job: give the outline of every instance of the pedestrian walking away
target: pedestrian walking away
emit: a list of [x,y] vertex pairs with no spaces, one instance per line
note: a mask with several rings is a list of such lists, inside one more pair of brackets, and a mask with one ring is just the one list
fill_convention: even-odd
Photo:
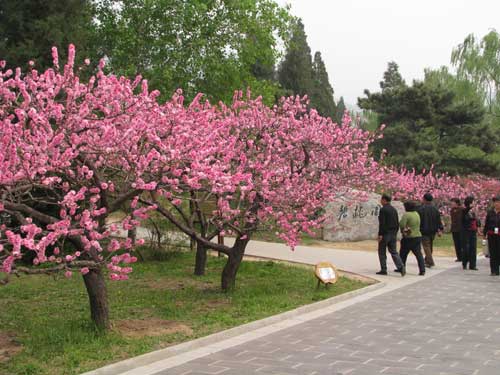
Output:
[[406,269],[406,261],[410,250],[416,257],[419,269],[419,275],[425,275],[425,268],[424,259],[421,250],[420,216],[416,211],[416,203],[409,201],[404,203],[404,205],[406,212],[402,217],[400,223],[400,229],[403,236],[401,242],[400,257]]
[[477,232],[480,226],[480,222],[475,211],[474,212],[473,205],[474,199],[471,195],[464,199],[464,207],[462,224],[463,232],[463,248],[464,250],[462,260],[463,269],[467,269],[467,265],[470,270],[477,270],[476,264],[477,258]]
[[451,224],[451,231],[455,249],[456,255],[456,262],[462,262],[463,244],[463,233],[462,229],[463,211],[464,209],[459,198],[451,198],[451,208],[450,212]]
[[487,212],[485,223],[483,230],[483,236],[487,239],[490,258],[489,257],[490,262],[491,276],[499,276],[500,274],[500,203],[500,195],[493,198],[493,208]]
[[388,250],[398,271],[403,277],[406,272],[405,268],[400,256],[397,251],[397,234],[399,230],[399,220],[397,211],[390,203],[392,199],[389,195],[385,194],[381,197],[382,208],[379,213],[378,252],[381,270],[376,274],[383,275],[387,275],[387,250]]
[[422,204],[418,210],[421,221],[420,229],[422,236],[422,244],[425,255],[424,261],[427,268],[435,266],[435,263],[433,257],[433,244],[436,234],[440,236],[443,230],[443,225],[439,211],[432,203],[433,197],[430,193],[426,193],[423,197]]

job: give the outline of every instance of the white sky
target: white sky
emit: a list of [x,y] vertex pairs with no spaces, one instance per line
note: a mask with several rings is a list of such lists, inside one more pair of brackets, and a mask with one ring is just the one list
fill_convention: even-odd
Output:
[[281,5],[292,4],[291,14],[302,18],[313,55],[318,50],[322,53],[335,94],[336,101],[342,95],[348,104],[356,104],[358,97],[363,95],[363,90],[367,88],[372,91],[378,91],[378,85],[387,66],[387,62],[393,60],[398,63],[401,73],[408,83],[415,78],[422,78],[424,68],[429,67],[436,68],[442,65],[450,65],[451,50],[464,40],[468,34],[473,33],[482,38],[492,27],[500,32],[500,0],[276,0]]

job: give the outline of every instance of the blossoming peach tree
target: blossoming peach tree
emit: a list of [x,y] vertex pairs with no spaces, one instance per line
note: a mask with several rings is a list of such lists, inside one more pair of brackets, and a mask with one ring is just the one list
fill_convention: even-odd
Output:
[[[318,227],[322,221],[324,204],[340,194],[352,194],[354,188],[378,186],[381,176],[378,166],[369,156],[368,147],[373,137],[368,133],[351,126],[348,116],[340,125],[318,115],[315,110],[308,111],[304,100],[300,98],[286,98],[273,108],[266,107],[259,98],[253,100],[238,93],[229,107],[220,104],[216,107],[197,99],[190,107],[191,116],[204,117],[205,121],[196,121],[211,129],[212,137],[205,137],[203,143],[196,150],[185,152],[182,161],[169,170],[165,169],[162,180],[158,182],[158,195],[142,201],[145,205],[154,205],[157,210],[181,230],[197,241],[196,273],[203,273],[207,249],[217,250],[227,255],[227,263],[222,272],[221,285],[223,290],[234,288],[236,275],[247,245],[253,234],[262,226],[274,231],[293,248],[297,244],[300,234]],[[216,243],[211,240],[218,234],[231,234],[236,238],[231,246]],[[207,214],[201,207],[211,199],[214,203],[214,209]]]
[[114,280],[126,279],[136,258],[129,252],[135,244],[129,239],[119,240],[111,237],[120,229],[132,229],[151,207],[135,208],[130,215],[111,225],[107,225],[108,216],[137,198],[141,192],[155,189],[156,183],[144,181],[145,172],[154,173],[158,154],[148,140],[156,136],[148,125],[162,117],[161,109],[156,102],[157,92],[149,92],[147,84],[138,77],[135,81],[103,74],[101,61],[98,73],[86,83],[81,83],[74,65],[75,49],[70,45],[67,64],[60,69],[56,49],[53,49],[54,67],[40,74],[34,67],[25,75],[19,70],[5,70],[5,63],[1,62],[0,80],[0,272],[7,274],[44,274],[63,273],[67,278],[75,274],[82,274],[89,297],[91,316],[98,328],[109,328],[107,296],[103,272],[106,268],[110,278]]
[[468,196],[473,196],[475,199],[475,208],[478,215],[485,216],[487,209],[491,203],[491,198],[500,193],[500,181],[494,178],[481,175],[476,175],[464,177],[458,176],[450,176],[444,173],[440,174],[435,174],[431,165],[430,170],[419,173],[413,170],[408,170],[404,168],[397,169],[386,168],[384,173],[386,174],[384,188],[394,193],[395,198],[403,200],[407,199],[416,200],[420,200],[425,193],[431,193],[435,199],[442,212],[446,214],[450,207],[449,203],[452,198],[456,198],[463,199]]

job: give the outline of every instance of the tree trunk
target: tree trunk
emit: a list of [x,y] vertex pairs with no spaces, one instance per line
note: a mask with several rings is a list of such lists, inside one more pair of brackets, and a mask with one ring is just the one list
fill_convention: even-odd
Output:
[[134,242],[135,244],[137,237],[137,228],[135,227],[133,228],[128,230],[127,235],[127,237],[131,239],[133,244]]
[[91,314],[91,319],[99,330],[106,330],[110,328],[108,303],[107,290],[105,280],[101,270],[99,269],[91,269],[87,274],[83,276],[89,298]]
[[207,257],[207,249],[205,245],[198,241],[197,242],[196,254],[195,267],[194,274],[200,276],[204,275],[205,273]]
[[221,287],[223,291],[228,291],[234,289],[235,285],[236,277],[237,272],[242,261],[246,246],[248,242],[248,239],[242,240],[238,238],[235,242],[229,254],[228,255],[228,259],[222,273],[221,283]]

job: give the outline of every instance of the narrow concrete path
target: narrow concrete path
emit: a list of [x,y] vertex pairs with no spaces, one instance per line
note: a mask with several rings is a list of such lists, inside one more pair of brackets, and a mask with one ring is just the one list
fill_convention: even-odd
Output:
[[479,264],[480,271],[464,271],[459,267],[448,270],[410,285],[403,286],[334,312],[255,339],[205,356],[175,367],[168,366],[163,370],[157,369],[154,375],[204,375],[208,374],[241,375],[249,374],[360,375],[388,374],[409,375],[500,375],[500,278],[489,276],[487,261],[482,260]]
[[[324,248],[305,246],[299,246],[293,251],[286,245],[278,243],[273,243],[251,240],[248,245],[245,254],[258,257],[283,260],[308,264],[315,264],[321,261],[328,261],[336,265],[339,269],[367,276],[389,284],[406,285],[409,281],[412,282],[414,277],[422,279],[422,276],[418,276],[418,268],[416,260],[413,254],[409,254],[407,266],[407,276],[403,278],[397,273],[393,273],[394,265],[388,253],[388,263],[389,276],[380,276],[375,273],[380,269],[377,251],[370,252]],[[427,270],[425,278],[433,275],[440,271],[455,266],[454,258],[444,257],[435,257],[436,267]],[[227,240],[230,244],[231,239]]]
[[[410,253],[407,266],[407,277],[403,278],[398,274],[390,272],[393,268],[393,263],[389,253],[387,262],[389,272],[389,276],[379,276],[375,274],[380,268],[377,252],[358,251],[307,246],[297,246],[293,251],[286,244],[251,240],[247,246],[245,254],[249,256],[294,262],[314,265],[315,264],[322,261],[327,261],[332,263],[342,270],[370,277],[388,284],[405,285],[408,281],[413,282],[412,277],[423,278],[418,276],[418,267],[414,256]],[[455,266],[454,258],[444,257],[436,257],[436,267],[427,271],[426,277],[431,276],[442,270]],[[172,232],[168,235],[170,239],[189,241],[188,237],[182,233]],[[147,228],[139,227],[137,233],[138,238],[150,238],[150,234]],[[234,243],[234,238],[225,238],[225,243],[230,246]],[[126,231],[120,233],[120,237],[126,237]]]

